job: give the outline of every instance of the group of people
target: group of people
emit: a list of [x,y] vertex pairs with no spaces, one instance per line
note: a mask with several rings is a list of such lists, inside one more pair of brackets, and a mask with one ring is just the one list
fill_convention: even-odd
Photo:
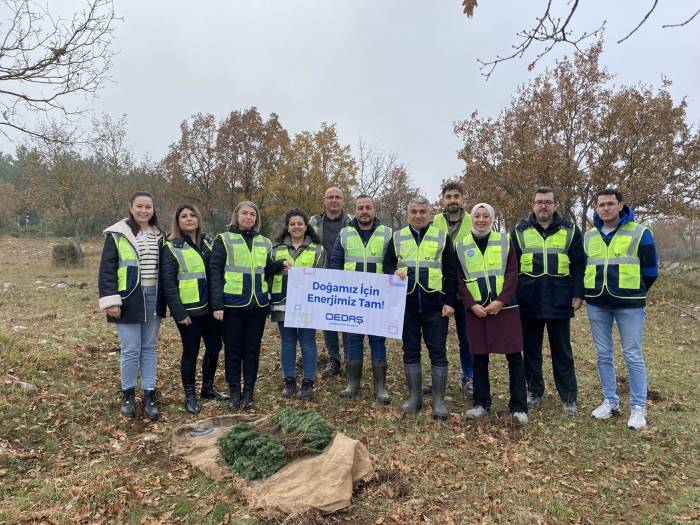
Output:
[[[378,221],[374,199],[366,194],[355,197],[352,215],[345,212],[344,194],[333,186],[325,191],[323,212],[309,218],[302,209],[289,209],[284,218],[284,227],[273,242],[260,233],[261,214],[254,202],[242,201],[234,208],[228,230],[212,239],[202,232],[202,216],[194,204],[179,205],[167,236],[159,226],[152,195],[139,191],[130,200],[129,217],[107,228],[99,275],[100,307],[116,325],[121,347],[122,415],[135,417],[137,378],[141,374],[143,415],[153,421],[159,417],[156,393],[156,344],[161,320],[169,309],[182,338],[181,374],[185,409],[195,415],[200,409],[195,390],[196,363],[201,339],[205,347],[200,398],[227,400],[230,410],[252,409],[263,333],[268,314],[279,325],[282,396],[312,400],[318,360],[315,329],[284,327],[287,272],[292,266],[391,274],[408,281],[402,339],[407,398],[400,407],[406,414],[421,410],[425,396],[431,395],[432,417],[445,420],[450,414],[444,399],[448,381],[447,339],[449,318],[454,316],[459,346],[461,391],[474,403],[465,416],[475,419],[487,415],[492,404],[489,375],[490,354],[505,354],[508,363],[510,396],[509,409],[516,423],[528,424],[528,410],[543,403],[542,345],[545,326],[549,337],[555,385],[566,416],[577,415],[577,383],[570,337],[570,318],[586,302],[604,401],[591,413],[595,419],[606,419],[620,412],[613,355],[613,322],[617,323],[630,384],[630,429],[645,427],[647,383],[642,347],[646,294],[657,276],[656,250],[650,229],[638,223],[618,190],[604,189],[597,193],[592,227],[583,235],[573,222],[559,214],[555,191],[548,186],[535,189],[531,213],[508,233],[495,230],[496,211],[486,202],[464,211],[465,189],[459,182],[447,182],[441,189],[442,212],[434,214],[431,203],[421,196],[409,200],[406,226],[396,231]],[[340,394],[348,400],[359,395],[362,383],[365,335],[324,330],[323,337],[329,361],[320,376],[327,378],[344,373],[348,384]],[[368,334],[374,398],[382,405],[392,400],[386,386],[387,362],[385,338]],[[228,395],[214,389],[214,375],[223,345]],[[431,363],[429,380],[424,381],[420,359],[423,342]],[[297,382],[296,346],[300,346],[303,380]]]

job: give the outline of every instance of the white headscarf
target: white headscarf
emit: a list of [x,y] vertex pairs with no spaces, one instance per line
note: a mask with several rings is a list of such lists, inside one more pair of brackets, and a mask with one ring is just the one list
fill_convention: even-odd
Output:
[[489,213],[490,221],[487,230],[483,232],[476,231],[474,227],[474,223],[472,223],[471,231],[474,237],[482,238],[488,235],[492,230],[495,218],[494,208],[489,203],[478,203],[472,208],[471,213],[472,217],[473,217],[478,208],[484,208]]

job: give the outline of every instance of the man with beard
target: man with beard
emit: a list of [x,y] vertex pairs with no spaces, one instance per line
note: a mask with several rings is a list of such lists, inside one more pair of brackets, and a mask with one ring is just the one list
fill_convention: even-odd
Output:
[[[460,182],[452,181],[443,185],[441,194],[444,212],[436,214],[431,225],[449,234],[451,241],[455,244],[469,234],[471,227],[471,216],[463,209],[465,192],[464,187]],[[461,367],[461,388],[465,396],[470,400],[473,394],[473,357],[469,350],[469,345],[467,335],[466,320],[464,308],[462,301],[455,297],[455,312],[454,316],[459,344],[459,351]],[[428,394],[431,389],[429,385],[423,391]]]
[[559,394],[565,414],[572,417],[577,414],[577,386],[573,355],[570,339],[570,320],[581,306],[584,293],[583,280],[585,261],[581,231],[571,221],[559,215],[554,191],[549,187],[541,187],[536,190],[531,214],[514,228],[511,235],[519,264],[517,297],[520,308],[524,347],[524,361],[528,394],[527,399],[529,407],[536,407],[541,404],[545,389],[542,368],[542,348],[544,330],[546,326],[550,345],[555,385]]
[[[328,187],[324,194],[324,212],[312,216],[309,221],[309,225],[315,230],[321,240],[325,253],[331,254],[341,229],[349,224],[352,217],[343,211],[344,203],[344,196],[342,190],[336,187]],[[324,343],[328,353],[329,360],[327,366],[320,372],[323,379],[339,374],[341,370],[339,332],[324,329],[323,333]],[[344,351],[347,352],[347,334],[341,332],[343,341]],[[326,267],[329,267],[329,257],[326,257]]]
[[[330,268],[338,270],[382,273],[384,254],[392,236],[392,229],[381,224],[375,215],[374,199],[368,195],[360,195],[355,200],[355,218],[341,230],[330,258]],[[347,388],[341,392],[341,396],[349,399],[354,398],[359,394],[363,367],[363,356],[364,334],[347,333],[347,352],[346,371],[348,382]],[[387,366],[385,337],[368,335],[371,353],[375,399],[381,404],[388,404],[391,398],[385,387]]]

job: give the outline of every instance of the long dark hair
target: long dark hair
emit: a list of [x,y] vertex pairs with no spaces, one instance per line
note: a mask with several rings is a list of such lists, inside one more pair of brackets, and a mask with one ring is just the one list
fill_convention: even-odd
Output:
[[169,239],[172,240],[183,240],[186,236],[190,237],[182,231],[179,226],[179,216],[183,210],[190,210],[195,214],[198,220],[198,226],[194,236],[191,240],[196,243],[197,246],[200,246],[201,242],[202,216],[198,208],[193,205],[188,203],[185,203],[178,206],[175,213],[172,224]]
[[[147,225],[155,227],[162,235],[163,231],[159,225],[155,205],[155,201],[153,196],[150,192],[144,191],[136,191],[131,197],[129,205],[131,207],[136,198],[141,197],[146,197],[150,198],[153,204],[153,214]],[[137,235],[141,228],[130,211],[129,212],[129,217],[126,222],[134,235]]]
[[283,229],[276,239],[276,242],[280,244],[283,243],[288,233],[287,227],[288,229],[289,220],[293,217],[299,216],[303,219],[306,226],[305,236],[310,237],[311,241],[317,244],[321,244],[321,240],[313,228],[310,226],[308,218],[304,211],[298,208],[294,208],[286,212],[284,222],[284,227]]

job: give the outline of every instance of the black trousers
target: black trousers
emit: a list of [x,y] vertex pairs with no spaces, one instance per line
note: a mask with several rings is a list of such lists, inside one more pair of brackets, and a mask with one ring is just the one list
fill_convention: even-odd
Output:
[[550,345],[553,371],[555,385],[562,402],[567,403],[577,401],[577,385],[574,362],[573,353],[570,341],[570,319],[530,319],[522,318],[525,372],[528,389],[533,395],[542,396],[545,390],[542,367],[543,358],[542,351],[544,329],[546,325]]
[[[505,354],[508,363],[509,375],[510,400],[508,405],[511,413],[518,412],[527,412],[527,397],[525,375],[522,355],[519,351],[515,353]],[[474,406],[480,406],[488,410],[491,406],[492,398],[491,399],[489,372],[489,354],[474,354],[474,394],[473,398]]]
[[181,370],[181,378],[183,386],[195,384],[196,364],[200,346],[200,340],[204,339],[205,351],[202,368],[202,383],[213,382],[219,355],[222,347],[221,328],[221,323],[215,320],[211,314],[191,317],[191,325],[176,324],[180,334],[182,343]]
[[253,386],[256,380],[259,364],[260,350],[266,319],[266,310],[240,310],[227,308],[224,312],[223,328],[223,338],[225,350],[225,369],[227,384],[232,385],[241,385],[241,372],[243,373],[243,384]]
[[402,338],[403,342],[403,359],[405,365],[420,364],[421,360],[421,337],[427,347],[432,366],[441,367],[447,367],[446,341],[448,325],[448,318],[442,316],[441,311],[428,314],[422,314],[408,310],[405,312]]

